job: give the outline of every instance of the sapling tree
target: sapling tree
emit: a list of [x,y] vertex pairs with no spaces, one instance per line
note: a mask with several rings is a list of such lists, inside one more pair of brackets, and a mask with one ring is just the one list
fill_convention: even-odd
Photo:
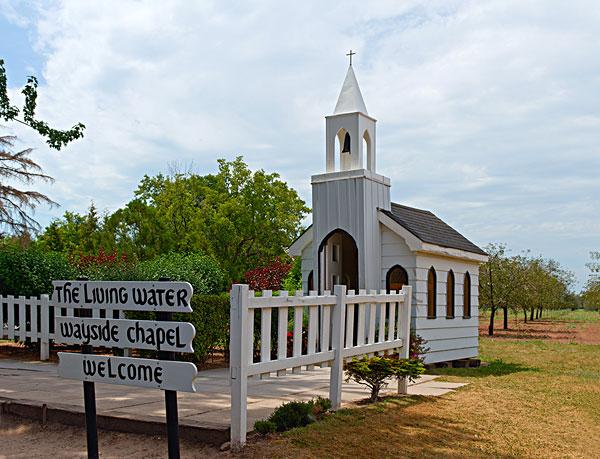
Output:
[[371,389],[370,402],[374,402],[378,399],[381,389],[387,386],[390,378],[407,378],[411,381],[413,381],[426,370],[421,360],[415,359],[401,359],[389,357],[375,356],[370,358],[366,356],[360,359],[354,358],[345,365],[346,379],[347,382],[352,380]]

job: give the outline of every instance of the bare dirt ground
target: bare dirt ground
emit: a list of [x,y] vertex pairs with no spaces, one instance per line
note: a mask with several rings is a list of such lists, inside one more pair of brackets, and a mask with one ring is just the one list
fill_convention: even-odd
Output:
[[[500,313],[496,318],[495,324],[494,337],[491,339],[511,339],[534,340],[550,340],[565,343],[600,344],[600,321],[590,322],[575,322],[566,318],[545,318],[525,323],[523,319],[516,319],[509,317],[509,330],[503,330],[502,314]],[[479,326],[479,331],[481,336],[488,336],[489,317],[481,318]]]
[[[66,458],[70,459],[87,457],[85,429],[76,427],[53,424],[42,427],[40,423],[4,415],[0,419],[0,458]],[[167,456],[167,438],[150,436],[100,431],[99,436],[99,444],[100,456],[104,458],[163,458]],[[198,443],[186,441],[181,442],[181,458],[204,458],[217,457],[221,454],[217,449]]]

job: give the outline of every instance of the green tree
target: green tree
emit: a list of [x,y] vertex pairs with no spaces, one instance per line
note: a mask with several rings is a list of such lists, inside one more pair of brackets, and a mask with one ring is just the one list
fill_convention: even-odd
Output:
[[600,311],[600,252],[591,252],[590,255],[591,261],[586,264],[589,271],[589,275],[586,284],[582,293],[582,300],[584,307]]
[[160,174],[153,177],[145,176],[140,183],[131,202],[100,220],[92,207],[86,216],[68,213],[60,220],[53,222],[39,238],[39,242],[55,250],[70,253],[88,253],[101,247],[108,251],[114,250],[144,260],[166,253],[203,253],[216,259],[225,271],[229,282],[241,280],[245,272],[285,254],[285,250],[301,231],[301,222],[309,210],[296,192],[280,179],[279,175],[261,170],[251,171],[240,156],[232,161],[220,160],[217,174],[200,175],[189,173],[177,173],[167,176]]

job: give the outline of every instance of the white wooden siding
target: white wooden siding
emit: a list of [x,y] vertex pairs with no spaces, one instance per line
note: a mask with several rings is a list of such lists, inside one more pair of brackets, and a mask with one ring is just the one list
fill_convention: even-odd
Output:
[[[302,289],[305,294],[309,293],[308,279],[310,272],[314,270],[313,261],[313,243],[311,242],[302,250],[301,259],[302,285]],[[313,272],[313,279],[314,287],[316,288],[315,274]]]
[[[426,340],[430,351],[425,357],[425,362],[428,363],[474,357],[478,355],[478,283],[479,267],[477,263],[456,259],[422,254],[418,254],[416,258],[416,280],[414,285],[416,305],[413,309],[413,327],[420,336]],[[437,280],[437,298],[436,319],[427,319],[427,277],[431,265],[436,270]],[[447,275],[450,268],[455,274],[455,317],[450,319],[446,318],[446,285]],[[463,289],[464,275],[468,271],[471,277],[471,318],[463,319]]]

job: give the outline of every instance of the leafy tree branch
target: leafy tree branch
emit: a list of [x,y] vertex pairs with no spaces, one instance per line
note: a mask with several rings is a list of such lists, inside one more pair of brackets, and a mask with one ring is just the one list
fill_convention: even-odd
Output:
[[18,107],[12,105],[8,96],[6,71],[4,65],[4,61],[0,58],[0,118],[7,122],[11,121],[15,121],[30,127],[47,139],[46,141],[49,146],[54,149],[59,150],[70,142],[82,137],[85,127],[82,123],[78,123],[68,130],[59,130],[51,127],[45,122],[36,118],[35,113],[37,102],[37,94],[38,80],[33,76],[29,77],[25,86],[22,91],[25,97],[25,102],[22,111],[23,119],[17,118],[21,112]]

